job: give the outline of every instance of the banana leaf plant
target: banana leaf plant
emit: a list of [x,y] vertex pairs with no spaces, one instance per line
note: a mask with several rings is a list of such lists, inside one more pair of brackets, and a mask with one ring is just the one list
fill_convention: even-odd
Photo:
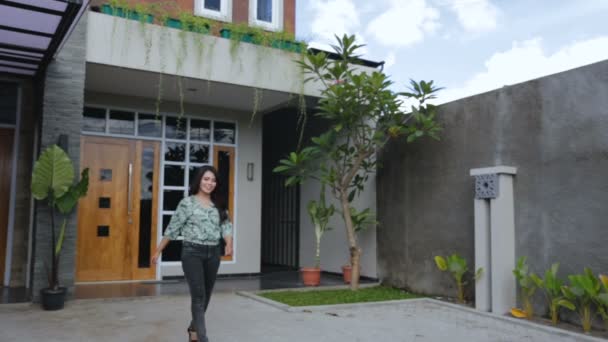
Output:
[[[63,243],[67,224],[67,216],[70,214],[80,198],[86,195],[88,188],[88,168],[83,170],[80,181],[74,184],[74,171],[73,164],[66,152],[56,145],[53,145],[44,150],[35,164],[32,176],[31,191],[34,198],[41,201],[45,199],[50,211],[51,221],[51,243],[50,256],[51,268],[49,273],[48,265],[46,265],[49,289],[54,290],[59,290],[59,281],[58,276],[59,258]],[[57,236],[55,224],[55,220],[57,212],[63,217],[63,220]]]
[[592,312],[592,304],[596,304],[600,307],[600,302],[601,287],[600,282],[589,268],[585,268],[583,274],[569,275],[570,285],[568,286],[562,286],[562,292],[568,301],[570,301],[577,309],[581,322],[582,327],[584,332],[590,332],[593,317]]
[[602,285],[603,291],[599,294],[598,294],[596,303],[598,307],[598,312],[602,318],[607,329],[608,327],[608,276],[601,273],[598,277]]
[[538,288],[542,289],[544,293],[549,306],[549,312],[553,326],[557,324],[559,319],[559,308],[564,307],[572,311],[576,310],[573,304],[565,298],[561,290],[563,282],[557,275],[559,267],[559,263],[554,263],[545,273],[544,279],[542,279],[533,273],[529,276]]
[[[468,271],[468,266],[466,260],[462,257],[457,254],[454,254],[445,258],[441,256],[435,256],[434,260],[439,270],[444,271],[449,271],[452,275],[456,283],[458,291],[458,300],[461,304],[465,302],[464,297],[464,289],[468,282],[463,280],[465,275]],[[480,278],[483,273],[483,269],[479,268],[474,275],[474,279],[477,280]]]
[[312,200],[308,203],[308,212],[315,229],[316,244],[315,257],[315,268],[320,268],[320,246],[322,237],[325,232],[332,229],[328,225],[330,219],[335,212],[335,208],[333,204],[327,207],[325,199],[325,188],[323,184],[321,190],[319,202]]
[[[526,318],[532,318],[534,314],[534,311],[531,299],[535,293],[539,286],[537,284],[533,279],[538,279],[538,277],[533,273],[529,271],[529,267],[526,262],[527,258],[523,256],[518,259],[515,270],[514,268],[513,273],[519,286],[523,309]],[[516,316],[517,309],[512,309],[512,314]]]

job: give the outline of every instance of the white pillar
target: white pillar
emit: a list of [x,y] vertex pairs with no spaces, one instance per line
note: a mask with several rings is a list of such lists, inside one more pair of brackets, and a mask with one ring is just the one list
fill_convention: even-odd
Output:
[[516,283],[512,271],[515,267],[515,234],[514,215],[513,178],[516,173],[516,167],[497,166],[488,168],[472,169],[469,174],[475,178],[475,269],[482,267],[484,271],[482,276],[476,283],[476,309],[501,314],[509,312],[516,304]]

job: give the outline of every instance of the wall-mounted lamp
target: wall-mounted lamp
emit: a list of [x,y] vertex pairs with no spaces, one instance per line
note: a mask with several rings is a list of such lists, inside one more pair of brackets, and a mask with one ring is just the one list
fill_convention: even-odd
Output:
[[253,181],[254,177],[254,163],[250,162],[248,163],[247,164],[247,180],[249,181]]
[[67,153],[69,153],[69,149],[68,151],[69,145],[69,139],[67,134],[60,134],[57,140],[57,145]]

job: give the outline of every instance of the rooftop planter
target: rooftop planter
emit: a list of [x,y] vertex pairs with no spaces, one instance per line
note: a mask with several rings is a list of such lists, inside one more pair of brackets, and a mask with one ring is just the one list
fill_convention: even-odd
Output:
[[[101,7],[101,11],[102,13],[111,15],[132,20],[142,21],[142,16],[137,12],[132,10],[126,9],[119,7],[114,7],[108,4],[103,4]],[[153,23],[154,17],[149,14],[145,14],[145,18],[143,21],[149,23]]]
[[169,18],[164,22],[164,26],[168,27],[197,33],[208,34],[211,28],[209,24],[197,25],[177,19]]
[[[305,44],[295,41],[293,35],[283,32],[268,32],[256,27],[251,27],[244,24],[222,24],[185,12],[180,12],[164,5],[160,5],[156,3],[148,5],[137,5],[133,7],[126,2],[121,0],[114,0],[109,3],[101,5],[101,12],[110,15],[151,24],[155,23],[164,26],[184,31],[205,34],[210,34],[218,31],[212,30],[212,26],[222,25],[219,31],[219,36],[233,41],[235,47],[242,42],[273,48],[295,53],[303,53],[306,49]],[[170,13],[172,17],[178,15],[178,18],[169,18]]]
[[305,44],[291,40],[279,39],[274,39],[271,35],[268,37],[262,38],[257,34],[255,32],[251,33],[234,31],[229,28],[223,28],[219,31],[220,33],[220,37],[228,39],[232,39],[240,42],[244,42],[253,44],[260,45],[283,50],[291,52],[300,53],[304,50]]

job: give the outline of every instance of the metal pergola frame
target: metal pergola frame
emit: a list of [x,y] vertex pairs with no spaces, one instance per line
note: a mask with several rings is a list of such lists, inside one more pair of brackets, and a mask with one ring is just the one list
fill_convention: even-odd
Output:
[[[0,24],[0,30],[47,38],[50,38],[50,42],[46,48],[35,48],[28,46],[17,45],[4,42],[0,39],[0,67],[9,68],[24,71],[26,75],[33,72],[33,77],[37,77],[44,74],[47,67],[79,18],[79,14],[83,6],[83,0],[48,0],[67,4],[64,11],[55,9],[7,0],[0,0],[0,5],[52,16],[56,16],[60,18],[58,25],[52,33],[33,30],[22,28],[3,25]],[[9,70],[4,72],[12,73]],[[20,64],[11,64],[11,62]],[[14,73],[21,75],[21,73]]]

